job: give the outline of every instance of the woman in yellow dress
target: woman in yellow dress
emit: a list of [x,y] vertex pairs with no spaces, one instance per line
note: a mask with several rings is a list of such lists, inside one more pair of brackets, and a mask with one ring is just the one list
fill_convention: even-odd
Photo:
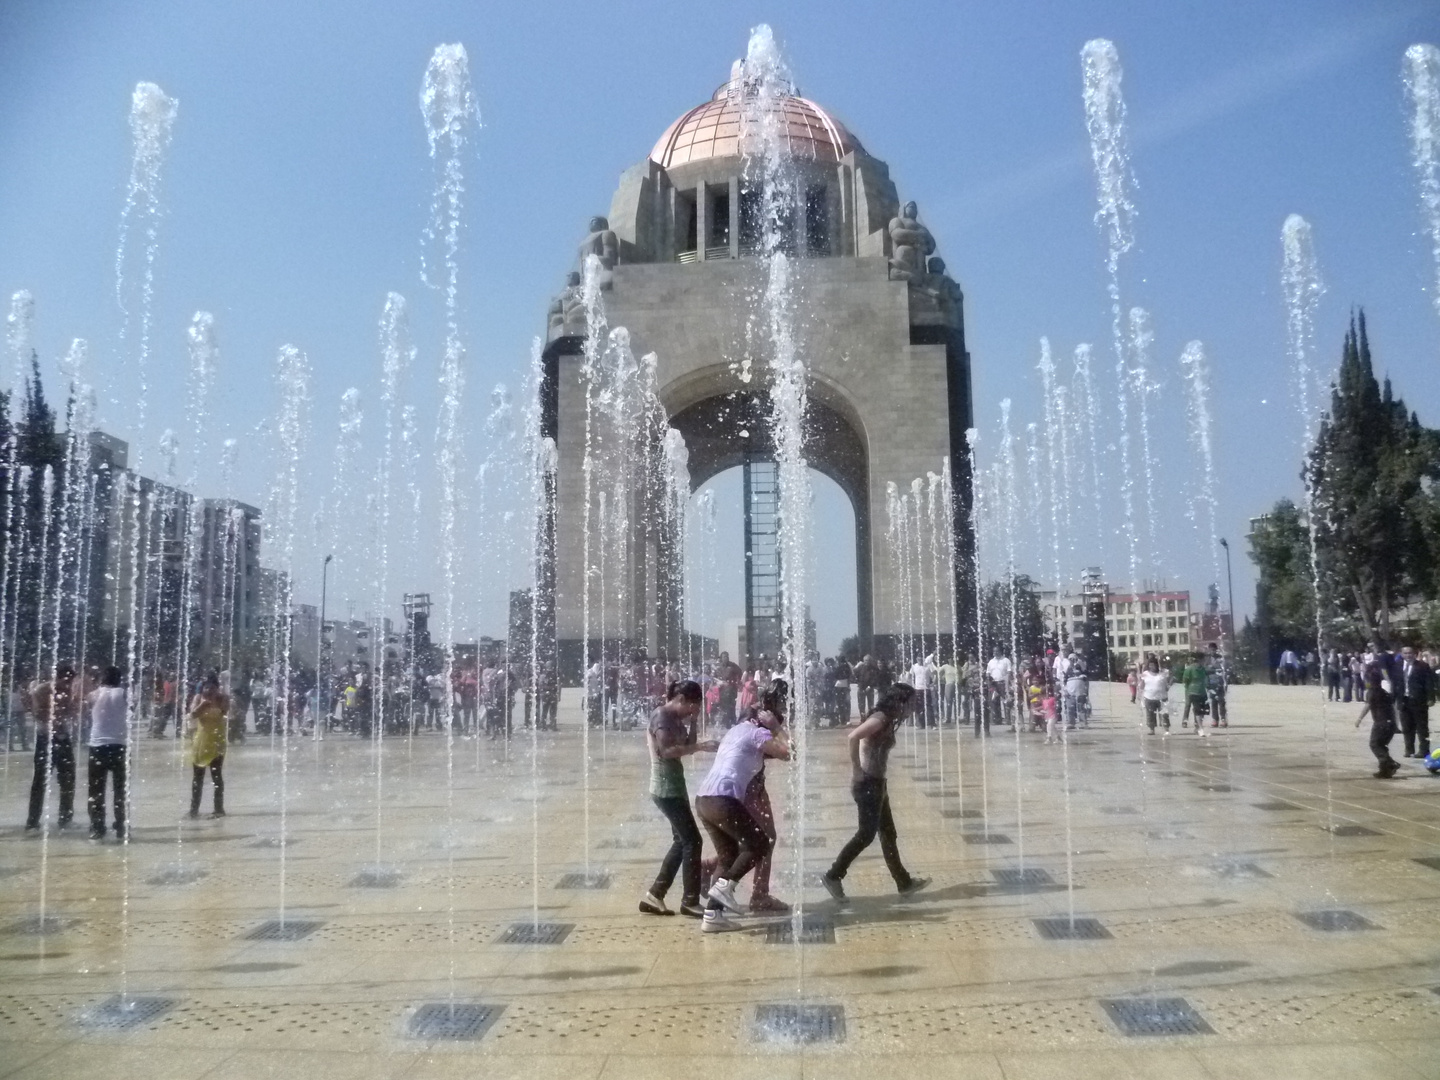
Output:
[[198,817],[206,767],[211,771],[214,793],[214,817],[225,816],[223,801],[224,784],[222,770],[227,742],[226,721],[230,702],[221,692],[218,677],[212,674],[206,677],[189,715],[192,737],[190,760],[193,770],[190,817]]

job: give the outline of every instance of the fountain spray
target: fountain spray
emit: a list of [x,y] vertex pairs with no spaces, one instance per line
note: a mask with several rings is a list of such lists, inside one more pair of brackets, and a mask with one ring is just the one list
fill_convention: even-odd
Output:
[[1440,314],[1440,48],[1430,44],[1414,44],[1404,54],[1404,86],[1412,111],[1410,130],[1412,162],[1416,170],[1422,211],[1431,243],[1436,278],[1431,298],[1436,310]]

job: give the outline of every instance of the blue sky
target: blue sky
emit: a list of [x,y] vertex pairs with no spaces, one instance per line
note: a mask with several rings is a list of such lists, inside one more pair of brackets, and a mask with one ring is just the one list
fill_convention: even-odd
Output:
[[[1160,391],[1154,422],[1165,576],[1202,594],[1211,569],[1182,510],[1196,483],[1185,435],[1178,357],[1187,340],[1203,339],[1214,369],[1221,530],[1241,552],[1246,521],[1283,494],[1297,495],[1299,421],[1289,388],[1279,281],[1281,221],[1295,211],[1311,220],[1326,287],[1317,326],[1322,359],[1335,360],[1351,304],[1366,306],[1377,361],[1426,423],[1440,425],[1440,323],[1428,297],[1433,283],[1405,139],[1400,55],[1414,41],[1440,42],[1440,14],[1431,3],[1302,2],[921,4],[473,4],[83,2],[6,0],[0,21],[0,289],[35,293],[37,342],[49,373],[73,336],[89,339],[96,369],[119,371],[113,260],[130,153],[125,111],[136,80],[153,80],[181,102],[165,179],[149,441],[165,426],[184,429],[184,330],[196,308],[213,311],[223,355],[211,428],[239,442],[232,494],[260,502],[271,474],[262,422],[275,411],[274,352],[287,341],[306,349],[317,374],[307,500],[329,491],[340,393],[357,385],[366,404],[366,445],[375,446],[379,362],[375,328],[387,290],[409,296],[419,353],[414,383],[422,429],[433,427],[441,308],[417,276],[431,173],[416,95],[433,46],[456,40],[467,46],[484,125],[474,140],[461,288],[471,427],[477,433],[494,383],[515,384],[590,214],[605,212],[620,171],[642,158],[673,117],[709,96],[760,20],[774,25],[802,89],[846,123],[915,201],[965,293],[980,426],[993,446],[1000,398],[1014,398],[1018,422],[1038,419],[1038,337],[1048,335],[1060,357],[1088,340],[1108,386],[1108,313],[1080,93],[1079,47],[1091,36],[1115,40],[1124,66],[1138,188],[1138,245],[1125,264],[1125,299],[1153,312]],[[112,376],[101,424],[133,438],[133,390]],[[822,646],[837,641],[847,617],[844,604],[819,610]],[[1123,573],[1124,547],[1112,538],[1103,550],[1074,553]],[[1249,607],[1249,565],[1236,561],[1237,607]],[[213,456],[202,465],[202,489],[217,495],[221,472]],[[499,630],[493,601],[471,611],[482,630]],[[819,558],[843,560],[843,544]]]

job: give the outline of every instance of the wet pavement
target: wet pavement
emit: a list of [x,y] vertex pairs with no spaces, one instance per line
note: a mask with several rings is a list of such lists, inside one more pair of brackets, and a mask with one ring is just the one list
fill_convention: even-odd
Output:
[[374,747],[345,736],[292,739],[286,764],[273,741],[254,737],[227,756],[227,818],[187,820],[189,773],[171,740],[138,744],[133,843],[89,843],[84,826],[42,839],[21,833],[30,756],[0,757],[0,1076],[32,1077],[511,1077],[873,1077],[877,1066],[917,1077],[1428,1077],[1440,1074],[1428,1038],[1440,1025],[1440,782],[1410,761],[1395,781],[1377,781],[1353,704],[1322,709],[1315,688],[1235,687],[1232,726],[1199,740],[1190,729],[1149,737],[1121,688],[1097,687],[1095,723],[1060,746],[998,728],[987,741],[955,729],[904,730],[892,761],[891,797],[907,865],[935,882],[914,899],[897,897],[876,847],[862,856],[845,883],[854,902],[837,909],[815,880],[855,826],[842,731],[811,731],[805,784],[782,762],[767,770],[781,825],[774,892],[807,903],[804,925],[755,918],[738,933],[704,936],[692,920],[641,916],[635,908],[669,840],[645,792],[648,769],[639,732],[591,733],[588,782],[573,708],[560,735],[496,742],[424,736],[386,739],[379,785]]

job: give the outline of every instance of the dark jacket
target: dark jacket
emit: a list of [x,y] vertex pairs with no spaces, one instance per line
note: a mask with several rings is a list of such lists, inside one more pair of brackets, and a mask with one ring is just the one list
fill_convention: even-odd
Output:
[[1409,665],[1410,671],[1406,673],[1406,664],[1403,658],[1396,657],[1394,670],[1395,674],[1396,696],[1426,706],[1431,702],[1435,691],[1435,676],[1428,664],[1418,658]]

